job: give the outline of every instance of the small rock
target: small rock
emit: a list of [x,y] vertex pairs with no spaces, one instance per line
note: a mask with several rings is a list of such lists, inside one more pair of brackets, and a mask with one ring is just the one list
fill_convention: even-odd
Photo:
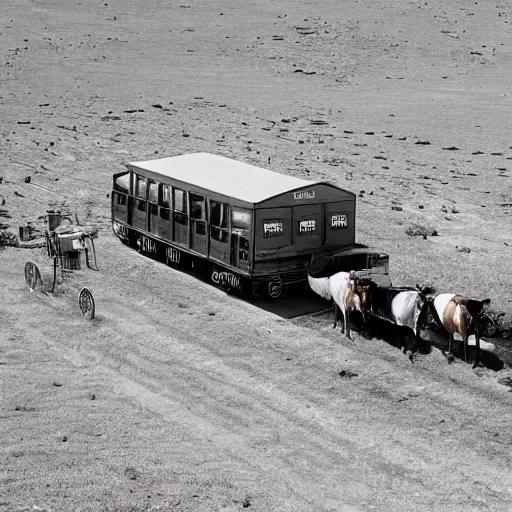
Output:
[[67,436],[63,436],[61,439],[61,442],[67,442],[68,439]]
[[61,387],[63,384],[57,381],[54,381],[53,384],[56,387]]
[[469,253],[471,252],[471,250],[470,248],[465,246],[461,247],[456,246],[456,248],[458,252]]
[[510,377],[503,377],[505,378],[498,379],[498,383],[508,387],[512,388],[512,378]]
[[419,209],[424,209],[424,205],[420,204],[418,206]]
[[358,374],[350,371],[342,370],[339,372],[339,376],[343,378],[352,378],[358,376]]
[[392,206],[391,209],[395,211],[403,211],[403,208],[399,206]]
[[30,183],[31,181],[31,176],[27,176],[26,178],[25,176],[24,182],[26,183]]
[[129,479],[132,480],[136,480],[140,475],[140,474],[135,468],[131,467],[127,467],[124,472],[125,476]]
[[421,236],[425,239],[429,236],[438,236],[438,232],[437,231],[418,224],[413,224],[406,229],[406,234],[410,236]]

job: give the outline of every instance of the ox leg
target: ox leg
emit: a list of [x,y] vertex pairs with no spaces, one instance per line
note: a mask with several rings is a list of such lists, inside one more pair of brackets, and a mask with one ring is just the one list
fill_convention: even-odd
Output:
[[414,361],[414,354],[418,351],[420,346],[421,346],[422,340],[419,334],[415,332],[414,337],[414,345],[412,348],[410,356],[409,354],[409,358],[413,363]]
[[421,343],[421,339],[418,333],[414,331],[413,336],[413,340],[412,345],[409,351],[408,357],[412,364],[413,362],[414,364],[414,354],[418,351],[418,347],[419,347]]
[[453,362],[454,358],[452,351],[453,339],[453,333],[449,332],[448,335],[448,350],[447,355],[448,363],[449,363]]
[[343,312],[344,316],[344,331],[345,335],[349,340],[353,340],[351,334],[348,324],[348,310],[345,309]]
[[397,324],[395,327],[395,333],[399,350],[401,350],[405,355],[405,349],[406,349],[405,345],[402,341],[403,337],[402,338],[402,333],[401,329]]
[[334,310],[334,323],[333,328],[336,328],[337,326],[338,308],[338,307],[335,301],[333,302]]
[[475,330],[475,357],[474,361],[473,368],[475,368],[479,365],[480,361],[480,342],[479,331],[478,322],[477,322]]

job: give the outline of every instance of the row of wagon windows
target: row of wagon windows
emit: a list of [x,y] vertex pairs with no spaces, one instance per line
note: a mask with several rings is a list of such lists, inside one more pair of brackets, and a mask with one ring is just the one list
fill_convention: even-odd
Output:
[[[148,201],[150,213],[158,215],[165,220],[169,220],[169,212],[172,206],[175,222],[184,225],[188,225],[188,214],[194,222],[196,235],[206,235],[206,200],[204,196],[190,192],[168,185],[155,182],[133,173],[133,196],[139,200],[136,207],[141,211],[146,211],[146,201]],[[225,243],[229,243],[229,210],[227,204],[210,200],[209,204],[210,208],[209,212],[210,236],[215,240]],[[252,213],[248,210],[231,208],[231,223],[232,231],[247,237],[252,226]],[[128,175],[124,175],[116,180],[116,189],[125,193],[129,193],[127,179]],[[126,196],[118,195],[118,204],[126,205]],[[160,206],[160,213],[157,211]]]
[[[146,201],[150,202],[149,207],[151,214],[158,214],[158,206],[161,206],[160,215],[164,220],[169,220],[169,212],[172,204],[175,221],[184,225],[188,224],[188,211],[191,219],[195,221],[195,232],[200,235],[206,235],[206,197],[191,192],[187,195],[187,191],[168,185],[155,182],[133,173],[133,195],[139,200],[137,206],[140,211],[146,211]],[[210,200],[209,222],[211,231],[211,237],[219,242],[228,243],[229,239],[228,212],[229,212],[227,204]],[[246,210],[231,208],[231,221],[232,231],[237,232],[243,236],[247,236],[252,224],[252,213]],[[263,238],[271,238],[284,236],[283,219],[269,219],[263,221]],[[317,223],[317,219],[296,219],[296,234],[299,236],[316,235],[321,228]],[[333,213],[329,217],[329,227],[333,230],[344,229],[348,227],[347,214]],[[126,174],[116,180],[117,189],[127,194],[129,193]],[[126,206],[126,196],[118,194],[118,203]],[[190,209],[187,204],[188,199],[190,203]]]
[[[308,236],[319,234],[321,227],[317,225],[317,219],[297,219],[296,224],[296,234],[299,236]],[[270,238],[282,236],[284,235],[283,221],[278,219],[271,220],[265,220],[263,223],[263,234],[264,238]],[[329,225],[331,230],[348,229],[348,219],[346,214],[339,214],[335,213],[330,215],[330,223]]]

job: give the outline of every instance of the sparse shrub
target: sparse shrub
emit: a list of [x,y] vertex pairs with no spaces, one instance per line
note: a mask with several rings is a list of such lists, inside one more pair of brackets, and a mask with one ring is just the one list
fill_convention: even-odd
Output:
[[3,248],[8,246],[19,247],[19,239],[12,233],[8,231],[4,230],[0,230],[0,249],[4,249]]
[[413,224],[408,227],[405,231],[407,235],[412,236],[422,236],[425,238],[428,236],[438,236],[437,230],[421,225],[417,224]]

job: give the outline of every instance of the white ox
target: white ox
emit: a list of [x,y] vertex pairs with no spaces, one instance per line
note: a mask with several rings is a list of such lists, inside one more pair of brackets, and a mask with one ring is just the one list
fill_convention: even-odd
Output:
[[347,338],[352,340],[348,326],[348,314],[355,309],[359,311],[364,315],[364,313],[361,307],[359,296],[355,293],[355,285],[353,273],[343,272],[339,272],[328,278],[330,291],[332,297],[334,302],[334,329],[337,325],[337,320],[338,308],[340,309],[343,315],[344,323],[344,333]]
[[329,283],[329,277],[313,278],[308,273],[308,282],[311,289],[312,290],[326,300],[331,300],[332,296]]

